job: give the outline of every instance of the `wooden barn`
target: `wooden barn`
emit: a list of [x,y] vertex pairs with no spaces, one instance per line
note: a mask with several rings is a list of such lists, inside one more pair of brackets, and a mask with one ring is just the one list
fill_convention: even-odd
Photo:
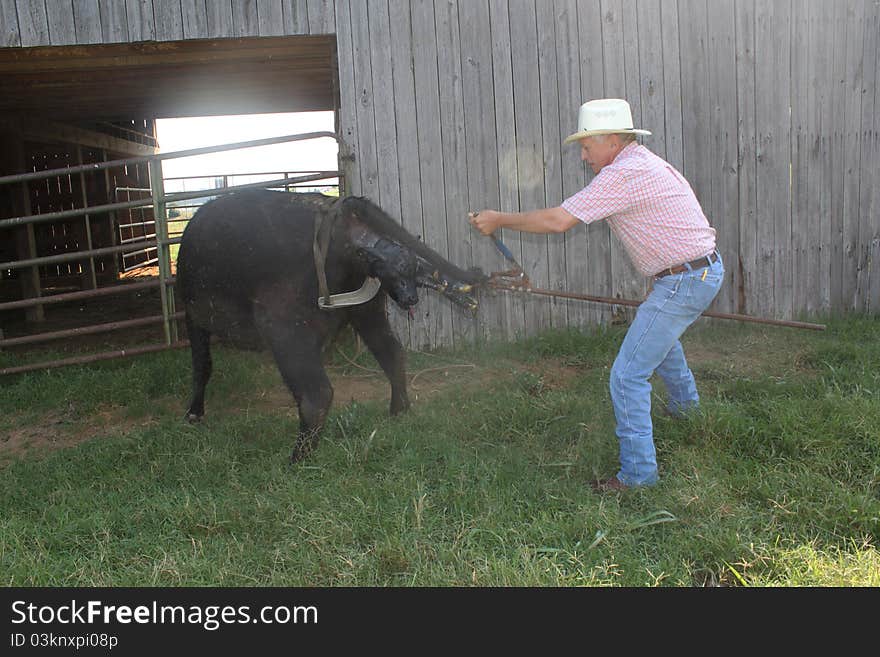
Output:
[[[557,205],[592,179],[574,147],[562,147],[563,138],[573,132],[580,103],[593,98],[620,97],[630,101],[637,125],[653,131],[641,141],[686,174],[716,232],[729,275],[713,309],[776,318],[880,310],[880,5],[876,0],[392,0],[0,0],[0,176],[155,152],[153,121],[170,117],[335,109],[345,192],[367,196],[457,265],[493,271],[507,268],[491,241],[476,234],[465,220],[469,209],[525,210]],[[626,321],[626,308],[529,295],[485,295],[475,319],[429,293],[412,321],[394,314],[403,341],[418,348],[467,343],[479,336],[515,337],[549,328]],[[602,222],[553,236],[507,233],[502,236],[537,287],[640,300],[650,283],[637,273],[606,225]],[[106,170],[39,187],[31,183],[0,188],[0,219],[60,208],[106,203],[111,187],[149,187],[138,171]],[[109,213],[58,225],[1,230],[3,263],[70,248],[114,244],[122,218]],[[119,259],[113,255],[40,272],[38,268],[2,272],[2,299],[98,286],[119,274]]]

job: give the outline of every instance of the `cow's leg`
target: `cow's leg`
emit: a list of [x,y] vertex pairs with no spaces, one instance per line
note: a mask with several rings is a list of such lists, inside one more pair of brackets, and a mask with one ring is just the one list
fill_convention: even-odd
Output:
[[408,409],[410,405],[407,393],[405,374],[405,353],[390,325],[385,306],[385,294],[380,294],[368,303],[352,311],[350,316],[352,324],[363,339],[390,381],[392,394],[390,408],[391,415],[395,415]]
[[210,351],[210,333],[206,330],[196,326],[187,314],[185,322],[191,347],[192,371],[192,397],[184,418],[191,422],[198,422],[204,414],[204,401],[205,389],[212,372],[212,361]]
[[293,464],[309,455],[316,447],[333,398],[333,390],[324,368],[321,356],[322,342],[318,333],[300,318],[263,318],[257,317],[257,325],[264,340],[271,350],[282,378],[296,400],[300,419],[300,429],[290,459]]

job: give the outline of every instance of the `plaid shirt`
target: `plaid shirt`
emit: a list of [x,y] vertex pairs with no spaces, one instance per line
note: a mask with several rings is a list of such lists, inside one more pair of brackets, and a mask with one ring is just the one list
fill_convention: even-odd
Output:
[[623,244],[637,269],[646,275],[652,275],[666,268],[678,265],[712,253],[715,249],[715,230],[710,226],[690,185],[675,168],[643,146],[634,142],[627,145],[610,164],[604,167],[586,187],[564,201],[561,207],[586,224],[606,218],[617,237]]

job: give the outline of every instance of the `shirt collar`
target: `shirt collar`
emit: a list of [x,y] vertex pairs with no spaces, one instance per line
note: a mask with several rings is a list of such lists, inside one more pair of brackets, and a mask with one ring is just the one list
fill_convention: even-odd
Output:
[[639,146],[638,142],[634,141],[627,144],[617,155],[614,160],[615,162],[620,159],[624,159],[629,156],[633,154],[634,152]]

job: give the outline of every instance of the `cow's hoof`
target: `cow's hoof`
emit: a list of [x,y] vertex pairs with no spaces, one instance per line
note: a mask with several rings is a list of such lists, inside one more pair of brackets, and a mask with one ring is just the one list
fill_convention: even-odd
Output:
[[187,422],[191,424],[199,423],[202,419],[203,415],[198,415],[194,413],[187,412],[184,417]]
[[292,451],[289,460],[290,465],[295,465],[301,461],[305,460],[310,454],[312,450],[307,448],[301,448],[295,447]]
[[390,408],[390,416],[396,416],[408,412],[410,409],[410,405],[408,401],[407,403],[399,405],[392,405]]

